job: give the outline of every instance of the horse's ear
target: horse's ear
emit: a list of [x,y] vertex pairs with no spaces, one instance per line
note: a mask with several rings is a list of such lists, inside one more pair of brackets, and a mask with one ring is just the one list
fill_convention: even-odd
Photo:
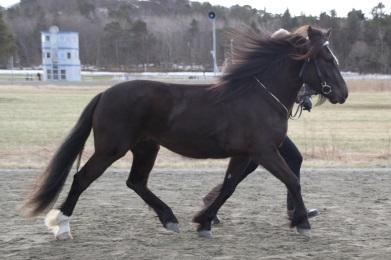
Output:
[[309,25],[307,29],[307,31],[308,35],[312,34],[313,30],[311,26]]
[[314,29],[309,25],[307,29],[308,38],[312,41],[313,40],[316,33]]
[[321,40],[323,36],[323,33],[319,30],[315,28],[315,29],[310,26],[309,25],[307,30],[308,34],[308,37],[312,44],[315,45],[321,44]]

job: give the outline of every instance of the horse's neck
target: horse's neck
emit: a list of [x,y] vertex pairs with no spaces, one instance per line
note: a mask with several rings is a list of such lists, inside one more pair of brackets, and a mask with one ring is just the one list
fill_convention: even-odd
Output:
[[300,63],[292,60],[278,70],[278,74],[268,75],[263,81],[263,82],[269,91],[278,98],[281,103],[285,105],[288,110],[292,109],[298,93],[301,87],[301,81],[299,77],[300,69]]

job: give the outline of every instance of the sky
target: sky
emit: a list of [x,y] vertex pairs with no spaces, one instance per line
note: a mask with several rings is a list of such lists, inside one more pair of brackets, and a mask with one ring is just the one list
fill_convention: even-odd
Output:
[[385,12],[389,14],[391,11],[391,0],[316,0],[267,0],[265,1],[259,0],[209,0],[210,4],[216,5],[231,6],[236,4],[243,5],[249,5],[257,9],[262,9],[266,8],[266,11],[274,14],[283,13],[288,8],[291,14],[297,16],[302,14],[318,16],[322,12],[328,12],[333,9],[337,11],[337,16],[343,17],[347,16],[347,13],[353,9],[360,9],[365,13],[367,18],[371,18],[370,13],[373,7],[382,2],[385,6]]
[[[289,9],[291,14],[295,16],[302,14],[319,16],[320,12],[324,11],[328,12],[333,9],[337,11],[337,16],[345,17],[350,10],[355,9],[360,9],[365,13],[367,18],[371,18],[370,13],[373,7],[382,2],[385,6],[385,12],[389,14],[391,11],[391,0],[314,0],[265,0],[267,1],[259,0],[209,0],[209,2],[214,5],[230,6],[238,4],[241,5],[251,5],[253,8],[262,9],[266,8],[266,11],[275,14],[282,13],[287,9]],[[19,2],[19,0],[0,0],[0,6],[7,7]],[[198,1],[202,3],[202,0]]]

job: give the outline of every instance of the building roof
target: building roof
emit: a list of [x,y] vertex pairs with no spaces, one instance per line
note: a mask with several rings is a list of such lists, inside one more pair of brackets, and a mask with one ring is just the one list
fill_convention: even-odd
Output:
[[[59,31],[59,32],[55,34],[80,34],[78,32],[66,31]],[[52,33],[49,31],[41,31],[41,33],[50,34]]]

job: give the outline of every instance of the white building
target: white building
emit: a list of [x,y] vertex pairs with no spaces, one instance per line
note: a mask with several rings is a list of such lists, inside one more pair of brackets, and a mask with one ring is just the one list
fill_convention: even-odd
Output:
[[81,77],[80,73],[81,69],[79,57],[79,36],[77,32],[60,32],[58,26],[53,26],[47,31],[41,32],[42,54],[43,80],[57,80],[80,81]]

